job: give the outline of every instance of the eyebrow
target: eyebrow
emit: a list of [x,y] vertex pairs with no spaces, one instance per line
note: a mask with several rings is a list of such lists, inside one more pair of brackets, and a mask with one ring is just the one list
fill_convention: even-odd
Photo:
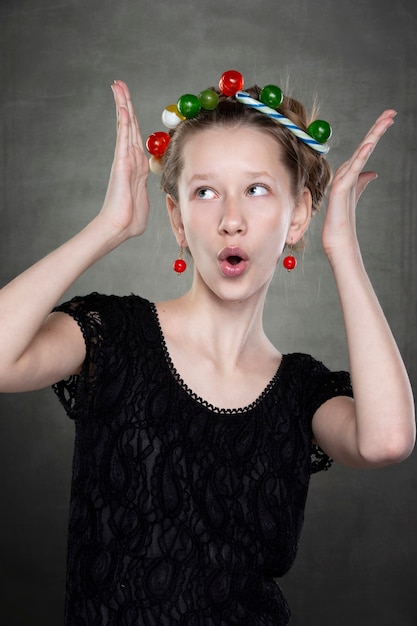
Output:
[[[248,179],[254,179],[262,177],[268,178],[272,180],[276,180],[271,174],[266,171],[248,171],[243,174]],[[208,172],[210,173],[200,174],[198,173],[193,175],[188,182],[190,184],[195,181],[206,181],[215,178],[216,174]]]
[[274,180],[276,179],[268,172],[266,171],[250,171],[246,173],[247,178],[254,178],[265,177]]

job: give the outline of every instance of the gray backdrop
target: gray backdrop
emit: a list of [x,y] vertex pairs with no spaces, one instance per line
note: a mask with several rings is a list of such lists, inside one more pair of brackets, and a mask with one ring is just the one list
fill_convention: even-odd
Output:
[[[0,278],[2,284],[81,228],[100,209],[113,152],[115,121],[110,83],[120,77],[130,85],[144,137],[161,128],[160,112],[184,92],[196,92],[216,82],[225,69],[240,69],[249,84],[290,83],[292,92],[309,106],[318,95],[323,115],[335,128],[329,160],[334,167],[344,161],[379,113],[390,106],[399,110],[396,122],[373,155],[370,166],[380,174],[360,202],[358,222],[366,265],[405,359],[414,388],[417,382],[416,317],[416,110],[417,6],[414,0],[385,3],[378,0],[277,1],[181,0],[1,0],[1,185]],[[281,582],[293,610],[292,626],[352,626],[409,626],[417,624],[416,455],[398,466],[370,472],[348,470],[339,466],[313,479],[299,555],[293,570]],[[56,626],[62,623],[66,530],[72,452],[73,428],[50,389],[42,392],[1,396],[0,622],[6,625]],[[281,351],[307,351],[334,368],[348,367],[344,334],[335,287],[320,245],[321,215],[313,223],[306,252],[292,275],[278,268],[267,305],[265,323],[271,337]],[[67,296],[97,290],[109,293],[137,293],[154,300],[178,294],[188,284],[189,276],[175,277],[170,266],[177,253],[155,175],[149,185],[153,208],[147,233],[139,240],[131,241],[95,266],[80,279]]]

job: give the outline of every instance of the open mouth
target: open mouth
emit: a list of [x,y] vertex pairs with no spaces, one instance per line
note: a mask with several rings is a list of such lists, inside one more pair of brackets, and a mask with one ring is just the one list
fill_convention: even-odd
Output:
[[242,260],[243,259],[239,256],[233,255],[232,256],[228,256],[226,260],[227,260],[229,264],[234,266],[239,264]]
[[221,270],[224,276],[229,277],[236,277],[244,273],[248,265],[248,258],[245,252],[236,246],[232,246],[223,249],[219,254],[219,259]]

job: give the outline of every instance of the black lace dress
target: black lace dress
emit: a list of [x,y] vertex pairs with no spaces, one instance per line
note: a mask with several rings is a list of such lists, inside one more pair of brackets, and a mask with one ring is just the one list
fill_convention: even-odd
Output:
[[327,468],[331,460],[312,444],[311,419],[318,406],[335,395],[352,395],[347,372],[330,373],[321,363],[304,354],[285,355],[278,371],[258,400],[241,410],[219,410],[197,397],[186,387],[170,361],[154,305],[137,296],[118,297],[93,294],[58,307],[77,319],[86,340],[87,356],[82,374],[56,384],[54,388],[69,416],[75,420],[76,430],[69,529],[66,618],[66,626],[165,626],[286,625],[289,619],[289,608],[275,579],[286,573],[294,560],[302,524],[310,473]]

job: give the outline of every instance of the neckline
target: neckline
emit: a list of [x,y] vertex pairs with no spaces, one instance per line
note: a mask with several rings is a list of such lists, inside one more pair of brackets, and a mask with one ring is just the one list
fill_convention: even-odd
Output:
[[260,394],[256,399],[246,406],[234,408],[229,408],[217,407],[200,396],[191,389],[185,382],[172,361],[166,342],[160,321],[157,308],[155,302],[149,302],[153,317],[159,332],[162,349],[164,354],[165,362],[171,374],[178,385],[194,401],[201,406],[207,409],[211,412],[221,415],[234,415],[248,413],[261,404],[279,379],[282,367],[286,356],[283,354],[279,365],[274,375]]

